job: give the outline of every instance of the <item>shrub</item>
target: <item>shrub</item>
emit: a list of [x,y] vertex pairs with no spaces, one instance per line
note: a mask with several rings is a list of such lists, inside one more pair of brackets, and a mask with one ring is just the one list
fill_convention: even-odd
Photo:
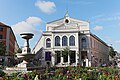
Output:
[[[37,76],[35,75],[38,75],[38,79],[41,80],[79,80],[81,78],[83,80],[116,80],[114,79],[119,80],[120,78],[120,71],[119,69],[115,69],[106,67],[102,68],[98,67],[100,68],[88,67],[83,67],[77,66],[79,67],[59,67],[61,68],[57,67],[53,67],[48,69],[49,68],[44,68],[39,70],[35,70],[31,72],[23,73],[14,73],[11,75],[12,77],[8,79],[7,78],[4,80],[27,80],[31,79],[29,80],[35,80],[33,79]],[[17,75],[20,74],[19,76]]]
[[3,77],[5,74],[1,69],[0,72],[0,77]]

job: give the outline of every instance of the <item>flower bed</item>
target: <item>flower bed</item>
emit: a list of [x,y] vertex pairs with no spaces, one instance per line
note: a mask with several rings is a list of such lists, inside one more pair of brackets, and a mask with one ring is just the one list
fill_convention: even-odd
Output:
[[36,80],[81,80],[79,79],[84,80],[120,80],[120,71],[119,69],[115,69],[106,67],[102,68],[98,67],[100,68],[86,67],[82,67],[78,66],[76,67],[59,67],[61,68],[55,67],[49,68],[45,68],[41,70],[35,70],[31,72],[25,73],[14,73],[10,76],[12,77],[5,76],[7,75],[4,76],[5,80],[34,80],[36,77]]

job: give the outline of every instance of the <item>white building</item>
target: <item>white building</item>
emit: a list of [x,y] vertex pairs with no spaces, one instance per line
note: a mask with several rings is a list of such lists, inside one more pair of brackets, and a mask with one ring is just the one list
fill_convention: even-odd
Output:
[[[109,60],[108,53],[108,47],[106,43],[104,42],[99,38],[95,35],[90,32],[89,24],[90,24],[89,22],[81,20],[76,19],[69,17],[68,13],[66,13],[65,17],[51,22],[48,22],[46,25],[46,32],[43,32],[42,35],[39,40],[35,46],[33,50],[33,53],[36,54],[36,58],[40,60],[41,66],[48,66],[46,65],[55,66],[70,66],[68,65],[75,66],[79,65],[86,66],[98,66],[101,62],[101,64],[105,63],[107,64]],[[71,53],[70,55],[64,56],[60,56],[63,51],[66,47],[69,48],[68,54]]]

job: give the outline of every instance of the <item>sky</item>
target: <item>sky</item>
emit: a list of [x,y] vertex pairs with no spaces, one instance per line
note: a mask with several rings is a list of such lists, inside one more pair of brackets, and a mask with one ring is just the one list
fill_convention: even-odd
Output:
[[110,46],[111,44],[116,51],[120,52],[120,0],[0,0],[0,22],[2,22],[12,27],[12,28],[14,32],[18,43],[20,47],[23,47],[24,41],[20,36],[20,33],[25,32],[30,32],[34,33],[34,35],[33,39],[30,40],[30,47],[33,48],[37,42],[40,37],[41,33],[46,30],[46,23],[49,22],[59,19],[64,17],[65,14],[67,9],[70,17],[75,18],[81,20],[85,20],[90,22],[90,29],[93,34],[97,34],[96,35]]

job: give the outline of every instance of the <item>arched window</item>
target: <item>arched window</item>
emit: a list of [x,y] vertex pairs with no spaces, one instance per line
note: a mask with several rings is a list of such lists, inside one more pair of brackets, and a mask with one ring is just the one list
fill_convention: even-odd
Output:
[[69,45],[71,46],[75,46],[75,37],[74,36],[70,36],[69,39]]
[[65,36],[63,36],[62,39],[62,46],[67,46],[68,44],[68,38]]
[[82,48],[87,48],[87,45],[86,38],[82,38],[81,43],[82,41]]
[[60,46],[60,38],[61,37],[57,36],[55,38],[55,46]]
[[51,47],[51,42],[50,38],[47,38],[46,41],[46,45],[47,49],[49,47]]

